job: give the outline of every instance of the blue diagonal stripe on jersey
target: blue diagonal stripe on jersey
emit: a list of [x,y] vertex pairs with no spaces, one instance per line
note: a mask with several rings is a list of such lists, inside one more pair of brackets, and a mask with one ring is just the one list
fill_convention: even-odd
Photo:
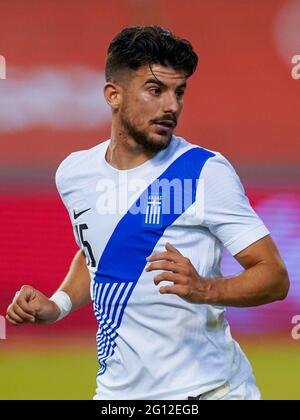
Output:
[[146,265],[146,257],[152,253],[157,243],[169,226],[195,202],[197,182],[206,161],[215,154],[199,147],[195,147],[182,154],[158,177],[156,181],[166,180],[170,182],[175,179],[181,180],[182,187],[186,179],[192,180],[192,197],[187,206],[182,193],[182,213],[175,212],[172,206],[170,214],[163,214],[163,220],[159,226],[150,228],[142,222],[145,215],[141,212],[135,214],[132,209],[147,201],[152,184],[145,190],[119,222],[113,232],[101,256],[94,279],[93,292],[94,311],[99,325],[99,331],[97,335],[98,355],[100,369],[98,376],[106,372],[106,361],[113,355],[118,335],[117,331],[121,324],[125,309],[129,299]]

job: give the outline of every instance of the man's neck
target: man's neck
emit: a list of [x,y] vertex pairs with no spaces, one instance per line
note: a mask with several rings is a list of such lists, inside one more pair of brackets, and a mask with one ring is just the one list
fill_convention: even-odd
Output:
[[143,147],[139,145],[131,139],[125,138],[119,135],[117,139],[112,135],[109,145],[107,149],[105,158],[108,163],[112,166],[117,169],[122,170],[132,169],[139,166],[153,157],[156,153],[145,151]]

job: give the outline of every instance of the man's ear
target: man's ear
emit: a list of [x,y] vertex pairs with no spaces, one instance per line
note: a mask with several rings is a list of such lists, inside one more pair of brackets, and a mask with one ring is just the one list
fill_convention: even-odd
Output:
[[111,82],[107,82],[104,86],[104,94],[106,101],[111,108],[113,112],[117,111],[119,108],[121,103],[122,97],[122,90],[121,86],[115,83]]

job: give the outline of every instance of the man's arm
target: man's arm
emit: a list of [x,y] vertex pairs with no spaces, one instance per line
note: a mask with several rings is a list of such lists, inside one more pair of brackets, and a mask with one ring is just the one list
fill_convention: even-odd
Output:
[[162,270],[168,270],[154,277],[154,281],[157,285],[162,281],[172,281],[174,285],[160,287],[160,294],[175,294],[192,303],[240,307],[249,307],[261,305],[284,299],[287,295],[289,288],[289,278],[286,268],[270,235],[267,235],[234,256],[237,260],[246,270],[233,277],[210,279],[201,277],[189,260],[170,244],[166,245],[167,252],[154,254],[148,259],[149,265],[145,271]]
[[234,256],[240,264],[246,270],[236,276],[214,281],[211,290],[211,299],[223,302],[227,306],[245,307],[256,306],[286,299],[289,289],[289,278],[287,270],[274,242],[269,234]]
[[[17,326],[25,323],[44,324],[49,324],[55,322],[58,318],[60,314],[60,310],[56,304],[39,291],[30,286],[25,285],[16,294],[11,304],[8,308],[6,317],[8,321]],[[72,304],[72,312],[84,306],[90,302],[90,278],[83,252],[79,250],[74,257],[69,270],[63,282],[57,291],[65,291],[70,297]]]
[[72,302],[72,312],[73,312],[91,302],[90,291],[90,277],[88,269],[86,265],[86,258],[83,252],[80,249],[76,254],[71,264],[68,272],[63,282],[57,291],[62,291],[66,292],[69,296]]

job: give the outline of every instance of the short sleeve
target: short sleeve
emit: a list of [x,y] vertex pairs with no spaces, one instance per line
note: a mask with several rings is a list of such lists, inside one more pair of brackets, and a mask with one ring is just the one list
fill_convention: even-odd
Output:
[[76,244],[80,247],[80,243],[77,236],[76,232],[76,228],[73,223],[72,216],[72,208],[71,199],[73,191],[72,186],[69,180],[68,171],[68,163],[72,154],[62,162],[59,166],[56,172],[55,177],[55,182],[57,190],[62,201],[69,215],[73,230],[73,232]]
[[251,206],[245,192],[242,184],[236,172],[230,163],[219,153],[207,161],[201,174],[204,185],[204,226],[208,228],[213,235],[217,237],[233,256],[235,255],[258,240],[266,236],[270,233],[259,216],[255,212]]

